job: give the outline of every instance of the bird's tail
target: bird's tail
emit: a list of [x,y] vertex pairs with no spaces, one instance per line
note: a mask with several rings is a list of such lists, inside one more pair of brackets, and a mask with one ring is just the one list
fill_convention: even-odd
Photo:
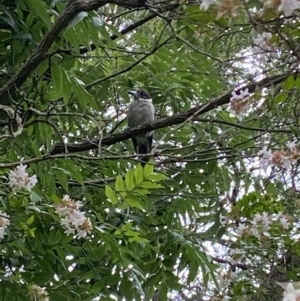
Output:
[[[147,144],[143,144],[139,145],[139,154],[148,154],[149,152],[148,148],[148,144],[146,143]],[[140,163],[141,161],[141,165],[143,168],[148,161],[149,161],[149,157],[139,157]]]

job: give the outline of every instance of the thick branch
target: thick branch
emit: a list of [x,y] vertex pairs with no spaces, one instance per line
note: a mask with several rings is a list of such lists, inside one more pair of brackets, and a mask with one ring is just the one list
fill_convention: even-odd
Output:
[[[170,117],[163,118],[155,122],[143,125],[139,127],[131,129],[128,129],[120,133],[109,135],[105,137],[101,140],[101,145],[106,146],[115,144],[115,143],[123,141],[145,132],[179,124],[183,123],[189,118],[194,116],[198,116],[210,111],[215,108],[223,105],[229,103],[230,99],[232,95],[232,91],[230,91],[225,94],[221,96],[210,101],[209,103],[192,108],[188,111],[176,114]],[[70,143],[65,145],[60,143],[55,145],[54,146],[51,152],[52,156],[54,154],[63,153],[67,149],[69,153],[79,152],[86,151],[97,148],[99,144],[99,139],[96,139],[91,142],[75,143]],[[259,89],[263,87],[269,87],[276,84],[282,83],[286,78],[292,74],[286,72],[285,74],[277,75],[270,77],[264,79],[256,83],[250,84],[236,91],[243,90],[248,88],[250,93],[252,93]]]
[[59,17],[56,22],[53,26],[47,33],[33,52],[27,59],[18,73],[10,80],[0,89],[0,98],[1,102],[5,102],[5,100],[17,90],[26,80],[38,66],[47,56],[46,54],[52,44],[63,30],[66,28],[69,23],[79,12],[84,11],[89,11],[97,9],[102,6],[106,4],[111,3],[119,5],[125,7],[133,8],[138,7],[143,7],[143,1],[135,0],[129,0],[125,1],[119,0],[108,1],[102,0],[87,0],[83,1],[77,0],[78,1],[70,0],[62,14]]

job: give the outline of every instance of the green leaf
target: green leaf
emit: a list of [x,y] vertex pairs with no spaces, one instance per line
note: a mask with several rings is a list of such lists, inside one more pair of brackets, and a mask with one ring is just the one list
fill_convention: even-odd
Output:
[[117,176],[115,184],[115,190],[123,197],[125,197],[127,193],[126,189],[125,182],[121,176],[119,176],[121,175]]
[[138,232],[130,230],[126,231],[124,234],[127,236],[138,236]]
[[56,169],[55,172],[55,174],[59,184],[64,188],[67,193],[68,191],[68,185],[67,176],[64,171],[62,171],[58,169]]
[[153,173],[154,169],[154,164],[153,160],[150,160],[144,167],[144,176],[146,179],[148,175],[149,176]]
[[144,178],[143,174],[144,176],[143,166],[142,168],[141,164],[138,164],[135,169],[134,172],[135,181],[137,186],[142,182],[143,182]]
[[118,203],[118,198],[116,192],[108,185],[106,185],[105,188],[105,194],[107,197],[114,205]]
[[140,185],[139,183],[139,187],[150,189],[155,189],[164,187],[159,184],[148,181],[146,181],[142,182]]
[[74,169],[73,166],[69,166],[67,167],[66,167],[70,173],[71,177],[77,181],[79,181],[77,182],[83,186],[84,186],[84,181],[82,175],[80,171]]
[[62,78],[61,80],[62,82],[61,91],[64,101],[66,104],[70,101],[72,89],[72,84],[65,70],[62,70],[61,74]]
[[136,197],[132,196],[127,198],[126,197],[125,201],[129,206],[133,208],[144,209],[144,208],[141,201]]
[[76,24],[80,22],[89,15],[88,14],[88,13],[84,11],[82,11],[76,15],[69,23],[66,29],[70,29],[70,28],[75,26]]
[[26,221],[27,225],[31,225],[33,222],[35,217],[34,216],[33,214],[27,221],[27,223]]
[[92,18],[92,23],[95,27],[99,27],[103,25],[104,23],[103,19],[98,16],[97,17],[95,16],[93,17]]
[[49,28],[51,24],[49,15],[47,11],[47,9],[45,5],[45,2],[40,0],[23,0],[31,11],[35,13],[36,17],[37,17]]
[[147,180],[157,181],[161,181],[169,179],[166,175],[159,173],[155,174],[154,174],[147,176]]
[[56,97],[60,97],[61,92],[63,84],[62,83],[62,69],[55,65],[51,67],[51,74],[54,86],[54,89],[56,93]]
[[128,170],[125,176],[125,182],[127,190],[130,191],[135,187],[135,183],[134,174],[133,170],[129,169],[131,170]]
[[74,91],[78,99],[81,106],[85,106],[88,105],[92,107],[93,109],[97,110],[99,109],[99,105],[97,103],[84,87],[78,84],[74,84],[73,87],[74,87]]
[[294,87],[295,84],[294,75],[292,75],[288,77],[285,81],[283,85],[283,88],[287,90],[289,90]]
[[135,237],[131,237],[131,241],[135,241],[141,243],[147,243],[150,241],[147,239],[143,238],[139,236],[133,236]]
[[89,271],[85,273],[85,274],[81,276],[81,279],[86,279],[84,280],[91,279],[92,279],[96,277],[97,276],[97,272],[96,269],[93,269]]
[[128,222],[130,223],[125,224],[121,229],[123,230],[121,231],[126,231],[130,229],[132,227],[132,223]]

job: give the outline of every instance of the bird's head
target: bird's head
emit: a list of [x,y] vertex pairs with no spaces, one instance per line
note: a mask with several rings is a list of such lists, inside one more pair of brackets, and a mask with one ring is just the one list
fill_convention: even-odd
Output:
[[127,92],[129,93],[129,94],[133,96],[134,100],[151,100],[151,97],[148,92],[147,92],[143,90],[132,90]]

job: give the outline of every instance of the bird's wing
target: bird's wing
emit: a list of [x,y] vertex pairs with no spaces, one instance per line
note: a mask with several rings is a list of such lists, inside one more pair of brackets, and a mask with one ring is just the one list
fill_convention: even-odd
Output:
[[146,100],[142,101],[134,101],[129,105],[127,117],[128,125],[130,127],[136,127],[141,125],[145,123],[154,121],[154,118],[155,112],[153,104],[149,100]]

